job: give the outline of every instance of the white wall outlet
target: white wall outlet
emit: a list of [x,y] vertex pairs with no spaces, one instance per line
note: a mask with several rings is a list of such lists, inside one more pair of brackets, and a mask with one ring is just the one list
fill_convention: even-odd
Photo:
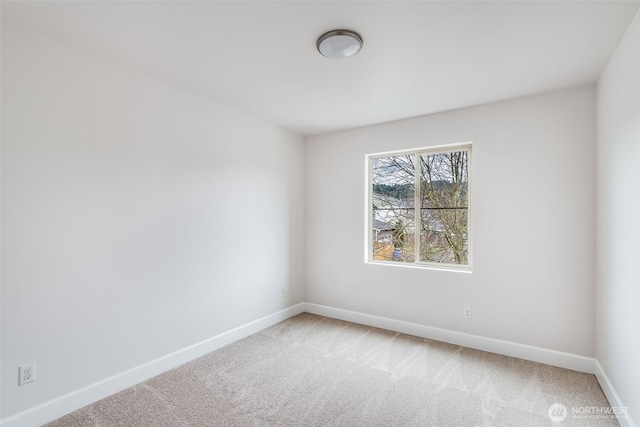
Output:
[[287,297],[288,295],[288,290],[287,288],[283,288],[282,291],[282,295],[283,297]]
[[19,366],[19,385],[23,385],[32,382],[36,381],[36,362],[31,363]]
[[463,314],[464,318],[469,319],[473,318],[472,317],[472,309],[469,307],[465,307],[463,311]]

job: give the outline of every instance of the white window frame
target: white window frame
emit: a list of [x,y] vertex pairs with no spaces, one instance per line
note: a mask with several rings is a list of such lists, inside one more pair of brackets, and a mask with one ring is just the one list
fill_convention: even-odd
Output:
[[[410,149],[367,154],[365,158],[365,263],[403,267],[465,272],[472,272],[473,251],[472,196],[472,165],[473,161],[472,150],[472,141],[467,142]],[[372,165],[373,159],[400,155],[415,154],[416,162],[420,155],[448,153],[456,151],[468,151],[468,206],[467,213],[468,223],[467,227],[468,237],[467,265],[452,264],[423,261],[406,262],[374,260],[373,255],[373,214],[372,210],[373,190],[373,171]],[[416,246],[415,253],[419,254],[420,239],[418,235],[420,227],[416,226],[414,240]],[[420,180],[415,179],[415,203],[420,199]],[[421,174],[418,165],[415,169],[416,178]]]

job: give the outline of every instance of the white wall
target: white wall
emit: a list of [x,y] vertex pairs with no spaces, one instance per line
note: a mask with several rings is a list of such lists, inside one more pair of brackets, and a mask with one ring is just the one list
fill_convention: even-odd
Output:
[[[300,136],[32,34],[2,23],[2,319],[2,419],[16,413],[229,330],[303,300],[304,142]],[[38,382],[17,387],[17,365],[36,361]],[[282,298],[282,288],[289,287],[289,298]]]
[[640,423],[640,168],[640,15],[638,12],[597,83],[597,293],[596,336],[596,356],[624,405],[629,406],[629,414],[636,423]]
[[[308,302],[462,332],[506,340],[589,357],[594,357],[595,178],[594,173],[595,129],[595,88],[590,86],[565,91],[518,99],[330,134],[307,138],[306,273],[306,298]],[[365,154],[473,140],[472,177],[473,273],[467,273],[364,264],[364,232]],[[463,319],[463,307],[473,308],[473,320]]]

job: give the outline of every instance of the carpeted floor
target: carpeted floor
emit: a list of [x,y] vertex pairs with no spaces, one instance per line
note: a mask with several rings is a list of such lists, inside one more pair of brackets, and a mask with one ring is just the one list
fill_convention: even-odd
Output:
[[[586,408],[607,409],[609,405],[594,376],[563,369],[304,313],[182,366],[74,412],[47,425],[51,427],[74,426],[342,426],[456,426],[615,426],[618,422],[610,416],[584,414]],[[560,424],[550,420],[549,407],[556,403],[564,404],[566,417]]]

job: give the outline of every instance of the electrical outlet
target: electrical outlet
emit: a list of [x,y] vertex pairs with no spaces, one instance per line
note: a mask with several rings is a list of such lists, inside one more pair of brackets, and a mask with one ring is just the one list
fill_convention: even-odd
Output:
[[19,385],[23,385],[32,382],[36,381],[36,362],[31,363],[19,366]]
[[288,295],[288,290],[287,288],[283,288],[282,291],[282,293],[283,297],[287,297]]
[[472,309],[469,307],[465,307],[463,313],[464,318],[469,319],[473,318],[472,317]]

